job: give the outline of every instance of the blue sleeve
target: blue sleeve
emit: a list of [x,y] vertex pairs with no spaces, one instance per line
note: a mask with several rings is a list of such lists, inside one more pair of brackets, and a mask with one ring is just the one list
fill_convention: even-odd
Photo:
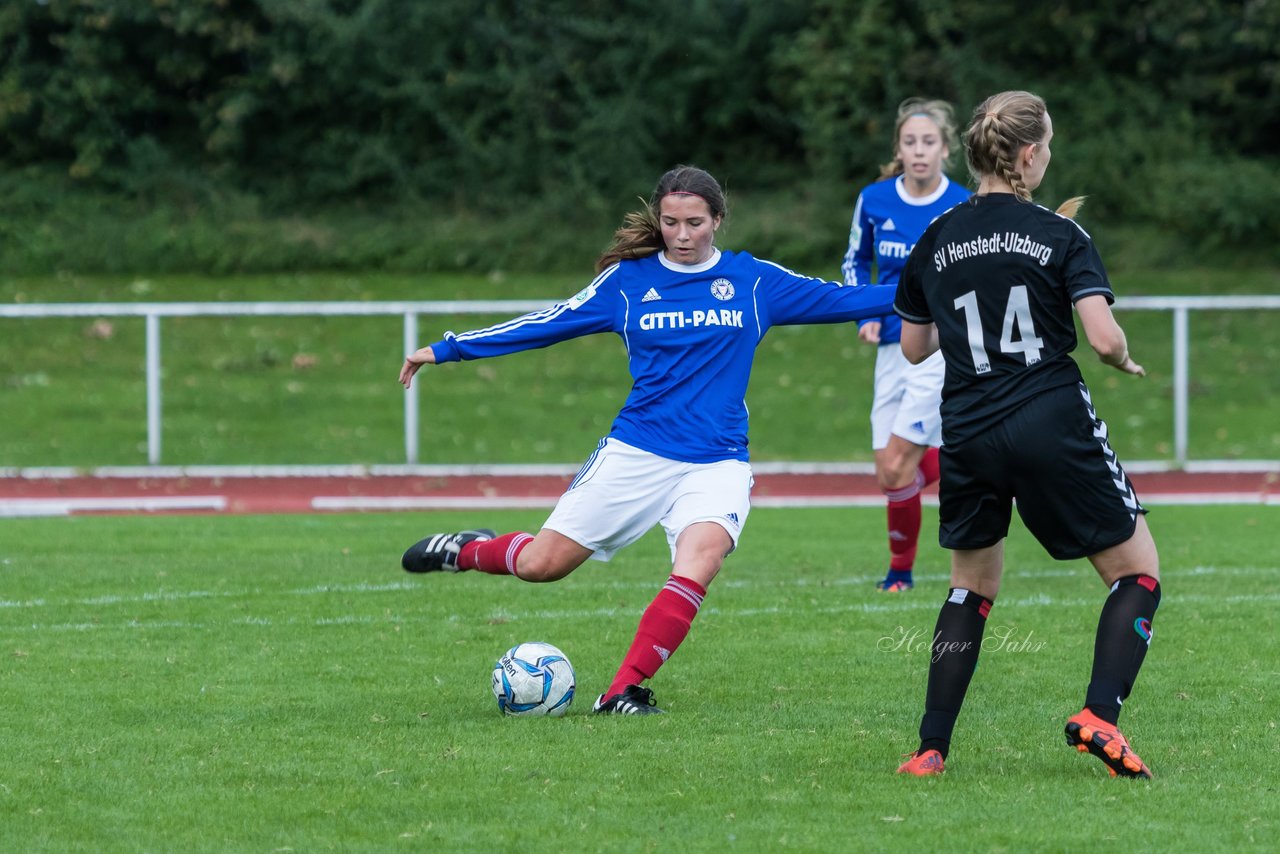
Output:
[[546,347],[559,342],[591,334],[612,331],[615,326],[615,288],[602,287],[617,266],[606,271],[586,288],[568,300],[539,311],[532,312],[490,327],[457,334],[448,331],[442,340],[431,345],[438,363],[486,358],[527,350]]
[[768,326],[846,322],[879,317],[891,312],[896,286],[862,285],[851,286],[801,275],[768,261],[758,261],[762,273],[758,286],[762,297],[760,310]]
[[[872,283],[871,273],[874,256],[875,225],[864,208],[863,193],[859,193],[851,223],[848,248],[842,264],[842,271],[845,285],[864,285]],[[868,317],[858,320],[859,329],[867,322],[880,321],[880,317]]]
[[866,213],[863,201],[863,194],[859,193],[851,223],[848,248],[842,263],[842,272],[845,285],[865,285],[871,283],[871,269],[874,256],[874,224]]

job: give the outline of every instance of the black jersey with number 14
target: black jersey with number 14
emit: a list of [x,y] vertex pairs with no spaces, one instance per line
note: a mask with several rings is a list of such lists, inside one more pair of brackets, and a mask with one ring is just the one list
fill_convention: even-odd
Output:
[[1113,303],[1113,292],[1090,236],[1072,220],[1008,193],[993,193],[963,201],[933,222],[913,249],[901,276],[894,309],[905,320],[919,324],[936,323],[946,364],[942,409],[944,443],[956,445],[979,433],[1042,391],[1082,380],[1079,368],[1070,356],[1077,344],[1073,312],[1074,301],[1098,293]]

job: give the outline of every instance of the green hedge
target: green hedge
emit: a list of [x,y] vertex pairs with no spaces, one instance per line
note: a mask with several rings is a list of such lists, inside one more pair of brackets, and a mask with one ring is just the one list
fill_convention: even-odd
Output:
[[1056,117],[1055,165],[1041,194],[1047,202],[1086,193],[1094,222],[1150,229],[1194,250],[1272,248],[1280,243],[1280,164],[1273,147],[1280,134],[1280,3],[1272,0],[1018,6],[1016,10],[984,0],[828,0],[764,3],[735,0],[656,0],[643,4],[582,0],[304,0],[52,0],[4,5],[0,15],[0,260],[10,271],[265,270],[303,267],[479,270],[588,263],[624,211],[672,164],[692,161],[712,170],[736,197],[769,196],[769,208],[746,215],[762,253],[825,260],[837,247],[853,195],[889,156],[893,108],[905,96],[923,94],[952,99],[962,120],[983,95],[1010,87],[1043,93]]

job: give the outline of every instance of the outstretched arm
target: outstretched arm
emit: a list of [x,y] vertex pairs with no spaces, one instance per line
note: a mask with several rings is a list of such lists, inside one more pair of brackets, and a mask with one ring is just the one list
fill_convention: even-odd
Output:
[[892,309],[896,285],[873,285],[843,286],[839,283],[803,276],[771,262],[760,260],[761,286],[767,294],[764,304],[768,326],[847,322],[882,317]]
[[417,350],[406,358],[399,375],[399,381],[406,389],[410,388],[413,377],[423,365],[436,363],[435,355],[432,347],[428,346]]
[[1139,376],[1145,376],[1145,369],[1130,357],[1124,331],[1115,320],[1106,298],[1098,293],[1077,299],[1075,305],[1090,345],[1098,355],[1102,362],[1123,372]]
[[612,302],[607,294],[597,294],[597,286],[616,270],[616,265],[569,300],[486,328],[457,334],[447,331],[442,339],[409,355],[402,366],[399,381],[408,389],[413,377],[423,365],[486,358],[550,346],[555,343],[586,335],[609,331],[613,326]]

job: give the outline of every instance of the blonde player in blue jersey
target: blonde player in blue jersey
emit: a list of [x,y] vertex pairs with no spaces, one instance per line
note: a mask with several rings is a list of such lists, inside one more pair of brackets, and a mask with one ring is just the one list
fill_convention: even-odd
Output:
[[444,338],[407,356],[399,377],[406,388],[422,365],[497,356],[541,347],[588,334],[617,333],[626,348],[633,386],[609,433],[590,456],[536,536],[520,531],[499,536],[487,528],[428,536],[405,551],[401,565],[409,572],[474,570],[538,583],[560,580],[590,558],[604,561],[660,523],[673,555],[669,579],[645,611],[620,667],[593,707],[600,714],[648,714],[658,712],[650,688],[643,686],[685,639],[709,586],[736,545],[750,508],[752,473],[748,462],[746,388],[757,347],[771,326],[854,321],[890,312],[895,287],[851,287],[807,277],[749,254],[716,249],[715,236],[728,214],[723,191],[710,173],[683,165],[662,175],[646,209],[630,214],[597,264],[598,276],[568,301],[491,327]]
[[[890,314],[859,322],[858,339],[878,345],[871,419],[876,478],[887,499],[887,521],[890,558],[887,576],[876,586],[884,592],[911,590],[921,524],[921,489],[939,479],[938,447],[941,443],[940,403],[945,366],[940,352],[920,365],[911,365],[903,356],[900,343],[901,320]],[[855,204],[848,249],[841,268],[847,285],[870,283],[874,263],[879,284],[896,284],[912,247],[935,218],[971,195],[968,190],[950,181],[943,170],[956,138],[952,108],[947,102],[914,98],[901,103],[896,118],[894,159],[882,168],[880,180],[862,189]]]

